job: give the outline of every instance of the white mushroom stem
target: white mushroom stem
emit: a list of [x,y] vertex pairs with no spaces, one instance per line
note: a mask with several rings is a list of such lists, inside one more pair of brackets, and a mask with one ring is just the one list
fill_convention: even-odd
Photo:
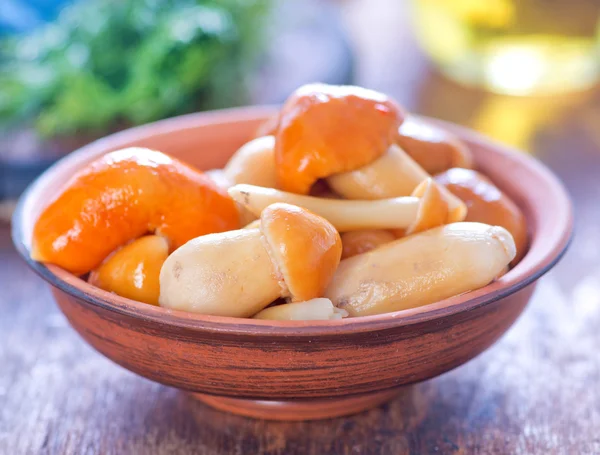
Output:
[[250,229],[259,228],[260,226],[260,221],[259,219],[255,219],[255,220],[249,223],[242,227],[242,229]]
[[374,201],[338,200],[327,199],[284,192],[270,188],[258,187],[250,185],[237,185],[229,189],[229,193],[238,204],[246,208],[247,212],[259,215],[265,207],[275,202],[284,202],[303,207],[329,220],[339,232],[346,232],[359,230],[390,229],[402,230],[408,235],[454,221],[462,221],[462,217],[457,219],[454,213],[454,220],[450,214],[449,205],[442,192],[442,188],[429,177],[416,187],[411,197],[394,198]]
[[[327,182],[336,193],[348,199],[373,200],[399,197],[410,195],[420,183],[431,176],[422,167],[397,145],[392,145],[384,155],[367,165],[354,171],[333,175],[327,178]],[[441,191],[448,202],[453,221],[462,220],[466,214],[466,207],[464,203],[446,189],[442,187]]]
[[389,243],[369,252],[346,259],[341,262],[332,281],[324,295],[336,306],[347,310],[351,316],[381,314],[426,305],[466,292],[483,287],[495,279],[515,256],[516,250],[513,238],[507,230],[501,227],[477,223],[460,222],[435,228]]
[[276,180],[274,150],[275,140],[274,136],[263,136],[255,139],[243,145],[229,160],[224,169],[224,174],[226,178],[234,184],[239,184],[244,183],[269,187],[276,187]]
[[160,272],[160,291],[159,304],[164,307],[212,315],[239,317],[251,317],[280,297],[289,298],[293,301],[302,301],[320,297],[329,283],[340,261],[342,245],[339,235],[332,225],[322,218],[301,208],[287,204],[274,204],[262,211],[259,228],[250,228],[202,236],[188,242],[173,252],[165,261]]
[[408,228],[416,219],[419,207],[420,199],[415,197],[405,197],[371,201],[341,200],[319,198],[294,194],[273,189],[249,185],[235,185],[228,190],[231,197],[257,216],[269,205],[276,202],[284,202],[302,207],[328,220],[340,232],[364,229]]
[[169,256],[162,267],[160,275],[160,293],[159,304],[167,308],[220,316],[250,317],[282,295],[282,281],[267,251],[259,229],[246,229],[207,235],[192,240],[178,249]]
[[280,320],[310,321],[317,320],[338,320],[348,316],[348,312],[342,309],[336,308],[329,299],[323,298],[316,298],[307,301],[277,305],[265,309],[254,315],[253,319]]

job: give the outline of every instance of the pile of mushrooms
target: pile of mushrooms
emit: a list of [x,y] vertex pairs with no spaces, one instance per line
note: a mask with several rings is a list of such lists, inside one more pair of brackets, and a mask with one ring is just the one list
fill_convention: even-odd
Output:
[[222,169],[209,170],[201,176],[212,182],[210,193],[228,197],[239,211],[239,229],[221,228],[176,245],[157,231],[120,246],[89,273],[88,282],[123,296],[172,309],[211,315],[278,320],[328,320],[385,313],[421,306],[486,286],[516,264],[527,250],[527,229],[523,215],[517,206],[487,178],[476,171],[469,147],[449,132],[407,114],[391,99],[380,93],[358,87],[311,84],[299,88],[288,99],[278,114],[259,127],[255,137],[241,147]]
[[519,208],[484,176],[471,169],[474,162],[468,147],[452,134],[413,117],[407,117],[394,101],[379,93],[356,87],[313,84],[299,88],[285,103],[280,113],[259,128],[257,136],[241,147],[222,169],[207,172],[237,203],[249,224],[241,230],[199,237],[169,255],[160,274],[160,304],[166,307],[208,314],[258,318],[315,320],[378,314],[420,306],[483,287],[506,271],[508,264],[522,256],[526,246],[526,225]]

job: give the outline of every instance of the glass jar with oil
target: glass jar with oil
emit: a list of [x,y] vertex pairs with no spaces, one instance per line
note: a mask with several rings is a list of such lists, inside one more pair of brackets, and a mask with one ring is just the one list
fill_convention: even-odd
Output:
[[480,86],[495,92],[517,95],[539,95],[570,92],[588,88],[598,81],[600,74],[600,0],[412,0],[416,34],[422,46],[443,72],[451,78],[467,84]]

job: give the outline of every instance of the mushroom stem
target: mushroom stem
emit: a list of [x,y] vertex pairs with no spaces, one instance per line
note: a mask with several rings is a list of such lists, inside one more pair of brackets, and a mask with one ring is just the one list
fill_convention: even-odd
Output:
[[160,275],[160,305],[168,308],[221,316],[250,317],[268,305],[283,294],[279,275],[268,253],[260,229],[244,229],[199,237],[190,241],[171,254],[164,263]]
[[253,319],[278,320],[294,320],[298,321],[319,320],[338,320],[348,316],[348,312],[342,309],[336,308],[329,299],[323,298],[316,298],[307,301],[283,304],[270,307],[265,309],[254,315]]
[[319,198],[294,194],[273,189],[249,185],[235,185],[228,190],[231,197],[257,216],[269,205],[276,202],[283,202],[296,205],[309,210],[325,218],[340,232],[365,229],[407,228],[413,223],[417,216],[420,199],[415,197],[403,197],[373,201],[341,200]]
[[[242,227],[242,229],[247,229],[260,228],[260,219],[255,219],[255,220]],[[250,211],[249,213],[251,213]]]
[[478,223],[461,222],[439,227],[391,242],[367,253],[343,260],[325,294],[337,307],[345,309],[353,316],[381,314],[425,305],[485,286],[497,277],[515,256],[516,250],[513,238],[505,228]]
[[[333,175],[327,178],[327,182],[335,192],[348,199],[367,199],[371,200],[392,198],[410,195],[420,183],[431,176],[397,145],[391,145],[384,155],[369,164],[354,171]],[[466,215],[466,206],[462,201],[443,187],[442,192],[449,205],[451,221],[461,221]]]
[[422,197],[409,196],[371,201],[325,199],[288,193],[270,188],[266,188],[249,185],[235,185],[228,190],[232,198],[256,215],[260,214],[265,207],[276,202],[284,202],[303,207],[327,219],[338,231],[343,232],[367,229],[407,229],[408,234],[431,228],[451,221],[448,212],[448,205],[446,201],[441,195],[441,188],[430,177],[416,187],[414,194]]

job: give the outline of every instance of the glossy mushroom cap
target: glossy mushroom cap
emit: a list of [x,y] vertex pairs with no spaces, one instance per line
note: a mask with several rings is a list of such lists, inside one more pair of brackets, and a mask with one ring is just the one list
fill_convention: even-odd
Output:
[[457,137],[445,130],[409,115],[399,128],[397,142],[400,147],[409,155],[426,171],[430,174],[436,174],[454,167],[469,168],[473,166],[472,154],[466,145]]
[[284,289],[283,295],[291,296],[292,301],[303,301],[321,297],[334,274],[341,259],[342,247],[340,236],[333,226],[325,219],[305,209],[285,203],[275,203],[264,209],[261,215],[261,230],[267,242],[269,254],[284,279],[279,281]]
[[354,86],[334,86],[322,84],[310,84],[299,88],[288,98],[281,111],[276,137],[275,154],[278,186],[282,190],[306,195],[317,179],[327,177],[333,174],[355,170],[371,162],[385,153],[389,146],[396,140],[398,129],[404,118],[404,114],[397,104],[386,96],[377,92]]
[[164,237],[153,235],[148,235],[135,240],[112,253],[99,267],[91,272],[88,281],[92,285],[124,297],[154,305],[158,305],[160,291],[159,278],[161,268],[169,254],[169,246],[167,241]]
[[435,180],[465,202],[468,208],[468,212],[465,220],[501,226],[510,232],[516,245],[517,253],[510,265],[515,265],[523,256],[527,249],[528,240],[526,220],[523,214],[516,204],[481,173],[473,170],[455,168],[438,175]]
[[393,241],[396,240],[396,236],[388,230],[376,229],[367,229],[365,230],[352,231],[339,234],[341,235],[343,249],[342,254],[342,259],[344,259],[368,252],[380,246]]
[[98,266],[113,250],[149,232],[159,233],[168,239],[172,247],[176,248],[191,239],[208,233],[219,232],[237,228],[239,224],[238,210],[232,199],[205,175],[163,153],[143,148],[130,148],[108,153],[92,162],[75,174],[60,193],[41,214],[34,227],[31,255],[33,259],[57,265],[73,273],[83,274]]
[[449,205],[439,188],[438,184],[435,183],[432,178],[428,178],[418,185],[413,192],[412,196],[421,198],[416,218],[413,224],[406,230],[406,234],[408,235],[423,231],[455,221],[462,221],[462,219],[452,219],[450,214]]

